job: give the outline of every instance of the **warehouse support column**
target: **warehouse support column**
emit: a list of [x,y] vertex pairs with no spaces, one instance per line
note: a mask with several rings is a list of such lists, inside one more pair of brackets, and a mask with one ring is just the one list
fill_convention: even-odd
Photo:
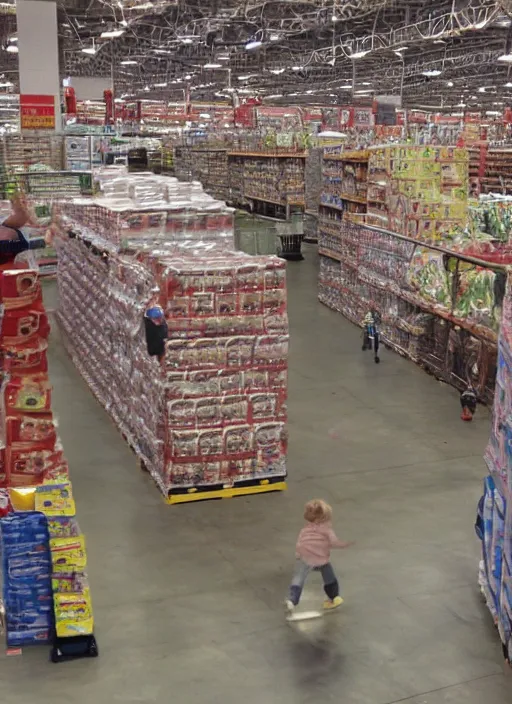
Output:
[[[61,130],[61,113],[58,39],[57,6],[53,0],[16,0],[17,25],[19,56],[20,95],[22,129],[48,129]],[[48,99],[53,96],[53,103]]]

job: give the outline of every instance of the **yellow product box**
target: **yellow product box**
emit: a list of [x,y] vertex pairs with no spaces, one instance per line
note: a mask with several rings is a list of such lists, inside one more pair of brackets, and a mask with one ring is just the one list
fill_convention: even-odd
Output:
[[89,589],[83,593],[57,594],[54,595],[54,606],[56,633],[58,637],[70,637],[82,635],[93,635],[94,623],[91,599]]
[[70,482],[62,482],[64,483],[46,484],[37,487],[35,498],[35,510],[50,516],[73,516],[77,513],[72,492],[72,486]]
[[468,161],[469,155],[467,149],[458,147],[442,146],[438,148],[439,150],[439,158],[443,161],[455,161],[459,162]]
[[85,544],[85,539],[82,534],[76,537],[56,538],[50,540],[50,546],[52,562],[52,570],[54,575],[59,574],[71,574],[84,571],[87,563],[87,558]]
[[455,184],[463,184],[467,183],[468,177],[468,164],[461,162],[447,162],[442,164],[441,180],[442,185]]

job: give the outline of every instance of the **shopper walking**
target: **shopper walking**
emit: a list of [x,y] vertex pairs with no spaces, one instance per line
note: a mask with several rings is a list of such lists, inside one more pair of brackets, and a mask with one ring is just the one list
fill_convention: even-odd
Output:
[[324,602],[324,609],[333,609],[338,607],[344,602],[339,593],[339,584],[330,561],[330,553],[333,548],[343,549],[349,547],[353,543],[340,541],[331,527],[332,507],[323,500],[312,500],[306,504],[304,514],[306,525],[300,532],[296,547],[296,564],[286,603],[287,610],[290,614],[299,603],[305,582],[311,571],[317,571],[321,573],[327,598]]

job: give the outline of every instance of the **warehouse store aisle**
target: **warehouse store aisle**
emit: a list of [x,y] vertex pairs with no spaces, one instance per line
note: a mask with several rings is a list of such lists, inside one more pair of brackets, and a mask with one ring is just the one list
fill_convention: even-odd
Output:
[[[305,262],[288,266],[290,325],[291,329],[289,489],[287,493],[168,507],[149,477],[138,469],[133,455],[75,371],[54,329],[50,361],[56,413],[71,469],[81,525],[88,539],[90,574],[100,658],[55,666],[46,662],[40,649],[25,651],[20,658],[0,658],[2,703],[27,704],[37,690],[38,704],[144,702],[295,704],[321,700],[354,704],[482,704],[509,704],[512,692],[512,678],[504,675],[499,641],[476,586],[479,546],[472,527],[485,470],[482,455],[488,436],[488,415],[480,408],[472,425],[460,422],[458,394],[392,353],[384,350],[380,367],[360,351],[360,331],[316,300],[317,257],[313,248],[307,248]],[[295,537],[302,524],[303,502],[318,495],[333,503],[335,525],[341,537],[356,540],[356,546],[334,556],[346,602],[342,609],[319,620],[290,625],[285,622],[282,604],[293,564]],[[304,596],[304,608],[314,608],[323,600],[319,581],[313,576]],[[56,295],[50,283],[48,301]]]

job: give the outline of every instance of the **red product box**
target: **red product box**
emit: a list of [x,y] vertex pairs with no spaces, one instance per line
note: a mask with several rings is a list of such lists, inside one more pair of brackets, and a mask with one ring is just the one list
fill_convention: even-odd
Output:
[[8,417],[6,422],[7,430],[7,446],[14,450],[53,450],[57,439],[55,424],[51,413],[42,413],[35,416],[20,416]]
[[5,270],[0,276],[0,298],[6,310],[10,310],[20,308],[32,306],[34,303],[42,301],[42,293],[38,273],[33,270],[21,269]]
[[47,354],[47,342],[43,340],[38,341],[32,341],[27,345],[20,345],[12,348],[8,351],[0,351],[0,361],[2,368],[6,370],[13,376],[28,375],[45,373],[48,371]]
[[2,321],[1,339],[4,347],[7,347],[25,344],[37,337],[45,339],[48,337],[50,330],[48,319],[43,309],[33,308],[29,309],[11,310],[6,311]]
[[5,403],[7,415],[14,415],[22,413],[47,413],[51,411],[51,388],[46,374],[42,374],[38,376],[13,378],[7,383],[5,391]]

